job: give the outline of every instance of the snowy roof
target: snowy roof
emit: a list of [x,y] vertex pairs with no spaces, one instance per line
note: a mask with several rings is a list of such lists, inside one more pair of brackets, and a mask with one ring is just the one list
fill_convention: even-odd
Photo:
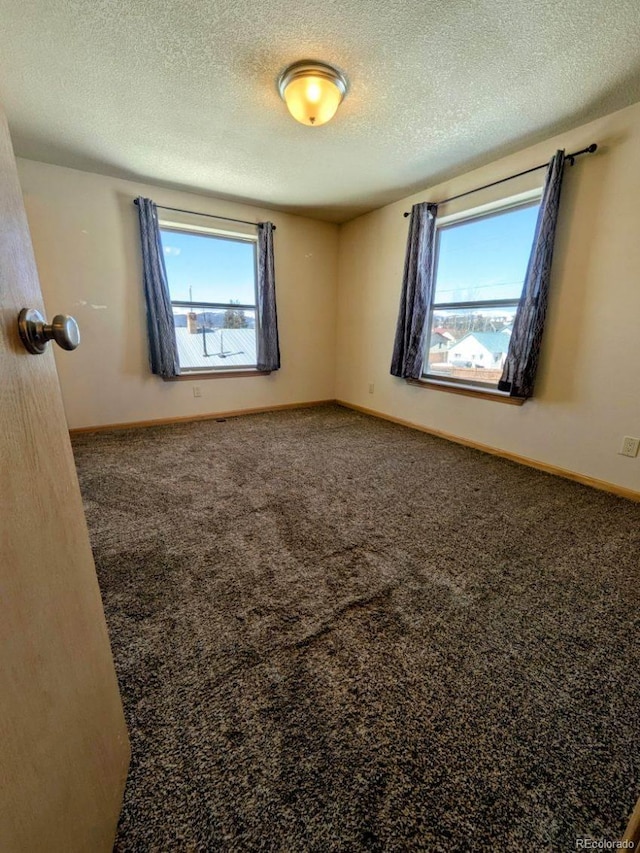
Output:
[[451,341],[455,341],[453,335],[443,327],[438,327],[433,329],[433,332],[438,334],[447,339]]
[[187,328],[176,327],[175,331],[181,369],[192,369],[196,368],[207,369],[215,368],[256,367],[256,346],[255,329],[247,328],[235,329],[207,329],[203,337],[202,330],[192,335]]

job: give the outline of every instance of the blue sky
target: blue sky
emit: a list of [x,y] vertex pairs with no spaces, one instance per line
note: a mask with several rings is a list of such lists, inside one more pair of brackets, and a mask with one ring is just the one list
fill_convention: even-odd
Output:
[[536,205],[517,208],[501,215],[481,218],[462,224],[441,229],[436,284],[435,303],[463,301],[519,298],[531,248],[538,209]]
[[254,269],[254,242],[230,240],[161,229],[161,235],[171,296],[173,300],[190,300],[188,288],[192,287],[193,301],[228,303],[233,300],[245,304],[255,304]]
[[[441,230],[436,285],[435,302],[463,301],[519,298],[530,252],[538,209],[536,205],[517,208],[501,215],[481,218],[455,226],[446,227]],[[191,286],[194,301],[228,303],[232,300],[250,304],[255,301],[254,280],[254,243],[216,238],[175,231],[162,230],[162,243],[172,299],[188,300]]]

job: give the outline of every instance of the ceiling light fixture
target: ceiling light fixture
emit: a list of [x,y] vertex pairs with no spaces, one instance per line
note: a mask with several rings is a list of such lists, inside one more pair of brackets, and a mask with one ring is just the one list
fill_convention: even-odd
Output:
[[301,60],[287,67],[278,77],[278,89],[291,114],[298,122],[310,126],[318,126],[326,123],[334,116],[347,91],[347,81],[344,75],[334,67],[326,63],[312,60]]

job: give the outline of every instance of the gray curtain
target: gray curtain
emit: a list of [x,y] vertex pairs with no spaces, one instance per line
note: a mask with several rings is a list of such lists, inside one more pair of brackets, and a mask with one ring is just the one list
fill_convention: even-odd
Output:
[[498,389],[509,392],[510,396],[528,398],[532,396],[542,339],[547,306],[550,275],[565,159],[564,150],[558,150],[549,164],[522,293],[515,317],[506,360]]
[[277,318],[274,263],[273,236],[274,226],[269,222],[258,223],[257,258],[258,322],[257,327],[257,370],[274,371],[280,369],[280,357]]
[[418,378],[422,375],[428,331],[427,320],[432,293],[434,272],[435,225],[438,206],[424,201],[412,207],[399,312],[390,374],[402,378]]
[[180,374],[179,362],[173,315],[158,221],[156,205],[150,199],[139,197],[136,200],[139,215],[143,268],[144,289],[146,301],[150,364],[152,373],[167,378],[173,378]]

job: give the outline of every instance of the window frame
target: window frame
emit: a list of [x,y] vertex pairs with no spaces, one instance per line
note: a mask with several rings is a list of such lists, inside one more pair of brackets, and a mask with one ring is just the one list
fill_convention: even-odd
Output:
[[[260,371],[257,366],[257,341],[259,330],[258,291],[257,234],[251,234],[238,230],[227,228],[219,228],[175,221],[176,220],[159,219],[158,224],[161,236],[166,231],[172,231],[210,239],[220,239],[237,242],[251,243],[253,247],[254,290],[255,304],[225,303],[206,302],[171,299],[171,307],[219,310],[226,311],[231,305],[238,310],[252,311],[254,315],[254,328],[256,339],[256,363],[229,367],[212,365],[208,367],[184,367],[180,364],[180,374],[178,379],[230,376],[243,376],[266,375],[271,371]],[[167,274],[167,282],[171,298],[171,284]]]
[[459,211],[436,219],[436,231],[434,243],[433,283],[431,301],[427,309],[426,323],[427,335],[424,360],[420,380],[412,380],[411,384],[431,386],[442,390],[484,398],[495,399],[505,402],[515,402],[508,392],[501,391],[494,385],[460,378],[439,376],[428,372],[430,349],[434,312],[438,310],[452,310],[468,308],[498,308],[517,307],[521,299],[474,300],[459,302],[435,303],[435,299],[440,248],[440,231],[446,228],[480,219],[496,217],[515,209],[529,207],[540,204],[543,188],[539,187],[534,189],[472,208]]

